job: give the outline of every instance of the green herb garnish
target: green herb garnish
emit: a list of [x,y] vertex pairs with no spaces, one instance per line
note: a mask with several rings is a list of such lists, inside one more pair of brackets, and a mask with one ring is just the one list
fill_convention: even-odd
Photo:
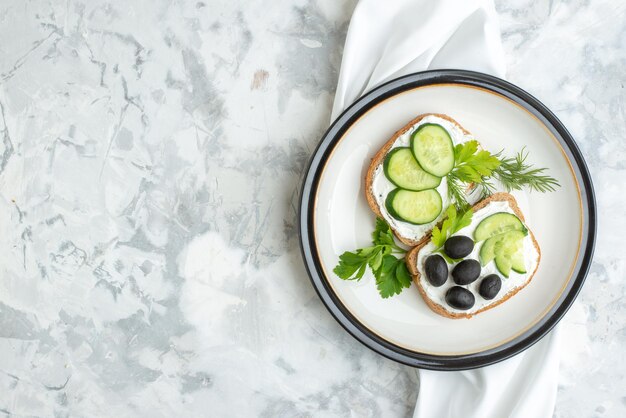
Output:
[[440,226],[435,226],[432,231],[431,241],[436,247],[432,252],[438,252],[449,262],[454,262],[454,260],[448,257],[442,249],[447,239],[463,228],[470,225],[472,220],[473,212],[471,208],[467,207],[465,211],[458,213],[455,205],[451,204],[446,211],[446,216]]
[[501,157],[502,151],[496,155],[500,160],[500,165],[494,170],[493,174],[508,191],[516,190],[520,190],[524,187],[528,187],[529,189],[544,193],[556,190],[560,185],[556,179],[550,176],[543,174],[548,168],[534,168],[529,164],[525,162],[528,155],[527,150],[523,149],[513,158]]
[[435,251],[441,248],[449,237],[463,228],[470,225],[473,215],[473,210],[470,208],[458,214],[454,205],[450,205],[446,211],[446,217],[440,226],[435,226],[432,231],[432,243],[436,246]]
[[451,201],[456,202],[457,206],[462,209],[469,206],[466,197],[468,185],[474,185],[478,191],[481,200],[491,195],[496,189],[494,180],[499,181],[506,191],[519,190],[525,187],[540,192],[553,191],[560,186],[557,180],[550,176],[544,174],[547,168],[534,168],[525,161],[528,155],[524,148],[513,158],[503,156],[502,151],[496,154],[492,154],[485,150],[478,150],[478,141],[472,140],[455,146],[455,166],[447,176],[448,195]]
[[[408,288],[411,283],[411,277],[406,266],[404,259],[405,250],[396,244],[390,227],[383,219],[377,218],[376,227],[372,235],[373,246],[358,249],[354,252],[344,252],[339,258],[339,263],[333,270],[338,277],[345,280],[359,280],[363,277],[368,266],[373,272],[380,295],[385,298],[401,293],[404,288]],[[397,258],[392,254],[402,254],[402,258]]]

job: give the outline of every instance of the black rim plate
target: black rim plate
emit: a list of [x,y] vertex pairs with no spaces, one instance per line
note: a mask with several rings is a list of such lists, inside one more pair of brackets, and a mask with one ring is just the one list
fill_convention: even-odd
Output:
[[[585,162],[576,143],[565,127],[547,107],[531,95],[513,84],[486,74],[461,70],[436,70],[411,74],[388,82],[367,93],[348,108],[338,117],[323,136],[310,161],[304,178],[299,209],[299,225],[301,249],[308,274],[317,293],[334,318],[356,339],[371,349],[388,358],[410,366],[435,370],[461,370],[481,367],[504,360],[530,347],[548,333],[566,313],[580,291],[590,266],[596,237],[596,204],[590,175]],[[559,299],[540,321],[514,339],[492,349],[472,354],[441,356],[411,351],[391,343],[379,337],[359,322],[340,301],[332,289],[325,276],[316,250],[313,221],[314,202],[322,169],[332,150],[349,127],[372,107],[397,94],[422,86],[451,83],[477,87],[496,93],[513,101],[537,117],[558,140],[571,164],[581,190],[583,228],[580,252],[572,277]]]

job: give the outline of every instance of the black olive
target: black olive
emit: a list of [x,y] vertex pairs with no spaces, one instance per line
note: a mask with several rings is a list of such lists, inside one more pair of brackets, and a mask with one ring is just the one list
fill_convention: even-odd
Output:
[[454,259],[459,259],[465,257],[471,253],[474,247],[474,241],[470,238],[466,236],[460,235],[458,236],[454,236],[450,238],[445,242],[444,247],[445,253],[450,257]]
[[473,282],[479,277],[481,269],[480,264],[478,261],[471,259],[466,259],[457,264],[454,268],[452,272],[452,276],[455,282],[460,285],[465,285],[469,284]]
[[430,284],[436,287],[443,285],[446,281],[448,277],[448,267],[445,261],[442,256],[438,255],[430,255],[425,262],[425,267],[426,277]]
[[485,277],[484,277],[480,284],[479,290],[479,294],[485,299],[490,300],[494,298],[498,293],[501,289],[502,281],[498,275],[494,274],[491,274]]
[[475,299],[474,295],[468,290],[462,287],[458,286],[452,286],[447,292],[445,298],[447,303],[452,307],[461,310],[465,310],[470,309],[474,305]]

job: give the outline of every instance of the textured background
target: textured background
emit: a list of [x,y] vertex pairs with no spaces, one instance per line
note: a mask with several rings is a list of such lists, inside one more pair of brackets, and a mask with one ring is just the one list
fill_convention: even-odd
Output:
[[[280,2],[243,1],[38,1],[4,0],[0,5],[0,395],[0,413],[30,416],[200,416],[410,416],[418,387],[415,370],[390,362],[362,347],[335,323],[312,291],[300,259],[295,223],[299,183],[305,163],[327,125],[345,34],[355,1],[320,0]],[[582,295],[562,323],[565,339],[556,417],[626,417],[626,347],[624,230],[626,138],[626,5],[622,0],[520,1],[498,1],[509,79],[543,100],[570,128],[588,161],[595,182],[600,216],[596,257]]]

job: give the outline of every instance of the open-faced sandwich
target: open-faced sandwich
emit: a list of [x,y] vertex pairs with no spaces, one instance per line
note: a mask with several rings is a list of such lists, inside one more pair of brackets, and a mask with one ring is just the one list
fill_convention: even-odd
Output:
[[[540,259],[540,249],[514,197],[508,192],[525,188],[541,192],[553,191],[559,186],[557,180],[545,174],[545,168],[535,168],[526,162],[527,154],[522,150],[513,157],[504,157],[502,151],[494,154],[482,148],[474,137],[451,117],[441,114],[424,114],[415,118],[393,135],[373,157],[365,178],[365,195],[369,206],[378,217],[371,246],[342,254],[334,271],[343,280],[360,280],[369,267],[373,273],[379,293],[384,298],[397,294],[414,283],[428,306],[436,313],[451,318],[469,318],[506,301],[527,285],[536,273]],[[413,248],[407,251],[395,243],[394,236],[402,243]],[[405,254],[405,258],[398,258],[393,254]],[[470,200],[478,202],[471,207]]]
[[423,114],[412,120],[391,137],[373,158],[365,177],[365,190],[367,201],[373,212],[384,219],[388,223],[398,239],[406,245],[418,245],[423,242],[434,225],[443,218],[443,210],[450,202],[446,177],[453,169],[455,164],[455,146],[474,140],[473,136],[449,116],[440,114]]
[[496,193],[478,203],[458,217],[453,205],[447,212],[448,216],[440,227],[436,227],[428,240],[408,251],[405,260],[414,282],[427,305],[435,312],[451,318],[470,317],[504,302],[521,290],[531,281],[539,265],[541,252],[535,237],[525,223],[524,218],[513,196],[507,193]]

